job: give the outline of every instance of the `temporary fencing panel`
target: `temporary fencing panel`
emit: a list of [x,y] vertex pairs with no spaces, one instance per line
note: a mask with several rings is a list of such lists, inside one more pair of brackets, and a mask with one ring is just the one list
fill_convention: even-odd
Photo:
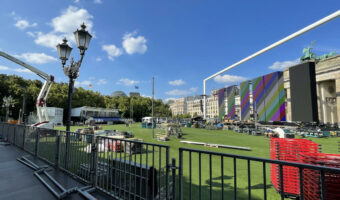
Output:
[[[299,155],[302,153],[318,153],[318,144],[314,142],[304,139],[298,139],[276,138],[271,138],[270,143],[270,151],[271,159],[278,160],[296,162],[301,162]],[[282,192],[287,195],[300,195],[300,190],[299,169],[296,167],[287,166],[283,166],[282,170],[283,174],[281,175],[279,166],[275,164],[271,164],[271,180],[274,186],[277,191]],[[280,179],[283,178],[284,187],[282,191]]]
[[[323,198],[329,200],[336,200],[340,199],[340,195],[339,191],[340,185],[340,173],[325,172],[321,173],[319,171],[310,169],[303,169],[303,188],[305,195],[304,200],[315,200]],[[301,161],[307,164],[317,165],[338,168],[340,168],[340,154],[311,153],[305,152],[300,154]],[[321,182],[324,182],[325,186],[324,189],[320,187]],[[323,191],[325,196],[322,197]]]

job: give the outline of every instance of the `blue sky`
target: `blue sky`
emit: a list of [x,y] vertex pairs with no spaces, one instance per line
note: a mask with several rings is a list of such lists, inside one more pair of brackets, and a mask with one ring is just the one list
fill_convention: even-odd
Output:
[[[58,58],[55,46],[65,35],[73,47],[72,56],[79,59],[79,52],[74,43],[73,31],[84,21],[94,36],[86,53],[76,85],[106,94],[119,90],[126,92],[135,91],[134,85],[140,86],[138,90],[142,95],[151,96],[151,79],[155,76],[155,96],[164,100],[190,95],[202,94],[202,83],[203,79],[286,36],[340,9],[339,1],[294,0],[278,1],[250,1],[156,0],[54,0],[34,0],[30,1],[12,0],[2,0],[0,10],[0,49],[50,74],[54,75],[57,82],[67,81]],[[298,58],[302,55],[302,49],[315,41],[314,51],[319,55],[333,51],[340,53],[340,18],[335,20],[254,59],[207,83],[207,90],[216,89],[278,70],[285,66],[296,63]],[[40,79],[34,74],[29,73],[19,66],[0,57],[0,73],[14,74],[32,79]]]

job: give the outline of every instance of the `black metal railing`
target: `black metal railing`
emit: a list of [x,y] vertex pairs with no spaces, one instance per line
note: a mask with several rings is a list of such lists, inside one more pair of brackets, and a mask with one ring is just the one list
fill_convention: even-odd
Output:
[[[170,164],[170,147],[166,145],[156,144],[135,140],[113,138],[109,137],[90,134],[83,134],[11,124],[0,123],[0,134],[2,139],[18,147],[81,180],[118,199],[221,199],[282,199],[293,196],[286,191],[287,186],[286,173],[288,167],[293,168],[298,171],[297,180],[299,184],[299,190],[298,199],[304,199],[307,195],[304,187],[307,173],[316,176],[320,199],[327,199],[328,181],[335,175],[339,179],[340,169],[322,166],[268,159],[239,155],[183,148],[179,148],[179,162],[177,166],[174,158]],[[278,189],[272,185],[272,172],[276,173]]]
[[169,192],[173,186],[170,176],[169,169],[169,146],[157,144],[148,143],[136,140],[120,139],[103,136],[95,136],[92,134],[83,134],[19,125],[14,124],[0,123],[0,130],[2,138],[6,141],[45,161],[50,164],[88,184],[91,184],[100,190],[116,198],[123,199],[174,199]]
[[310,170],[314,170],[316,174],[320,177],[321,199],[327,199],[326,194],[325,173],[340,174],[340,169],[336,168],[299,163],[276,160],[231,154],[183,148],[179,148],[179,182],[177,199],[184,199],[281,199],[292,196],[288,194],[282,189],[276,192],[268,189],[273,186],[270,183],[270,176],[268,176],[272,164],[279,166],[279,181],[280,188],[285,188],[284,168],[289,166],[298,169],[299,173],[298,179],[300,187],[299,199],[304,199],[303,182],[303,172]]

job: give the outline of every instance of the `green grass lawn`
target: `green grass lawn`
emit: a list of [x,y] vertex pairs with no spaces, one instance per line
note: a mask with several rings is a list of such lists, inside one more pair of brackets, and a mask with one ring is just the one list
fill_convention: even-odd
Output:
[[[162,142],[152,138],[152,133],[151,129],[145,129],[141,128],[141,124],[138,123],[126,128],[125,125],[117,125],[103,126],[103,129],[114,129],[120,131],[131,131],[137,138],[142,139],[146,142],[161,144],[170,146],[170,158],[175,158],[179,163],[179,153],[178,148],[182,147],[242,155],[266,158],[270,158],[269,139],[262,136],[255,136],[242,134],[224,130],[210,130],[190,128],[183,128],[183,137],[179,140],[175,136],[170,137],[170,141]],[[209,166],[209,156],[203,155],[201,162],[201,189],[202,199],[209,199],[210,186],[212,189],[212,193],[213,199],[220,199],[222,194],[221,190],[222,186],[222,178],[224,183],[224,189],[223,193],[225,199],[234,199],[234,183],[233,160],[230,158],[223,158],[223,178],[221,175],[221,157],[212,156],[211,160],[212,166],[212,182],[210,185]],[[199,162],[197,153],[192,153],[192,167],[191,186],[190,188],[189,155],[186,151],[183,158],[183,175],[184,173],[183,187],[184,199],[189,199],[190,190],[191,188],[192,199],[198,199],[199,189]],[[153,160],[150,146],[148,147],[147,152],[142,154],[129,156],[123,153],[122,155],[111,155],[114,153],[103,153],[99,154],[101,160],[110,157],[124,157],[124,159],[139,162],[145,164],[147,159],[148,165],[152,165],[152,161],[156,167],[163,166],[165,162],[165,151],[161,152],[162,156],[161,163],[159,163],[158,155],[159,151],[156,147],[155,151],[156,153]],[[252,189],[251,191],[252,199],[263,199],[263,169],[262,163],[255,162],[251,162],[251,183]],[[248,189],[247,162],[242,160],[237,160],[237,195],[238,199],[248,199]],[[340,138],[333,138],[308,138],[322,145],[322,152],[327,153],[338,153],[338,144]],[[180,140],[186,140],[219,144],[223,144],[237,146],[250,147],[252,151],[246,151],[222,148],[216,148],[180,143]],[[267,192],[268,199],[279,199],[278,195],[272,186],[270,180],[270,164],[266,165],[267,182],[266,185],[268,189]],[[80,127],[73,126],[70,131],[73,131]],[[155,128],[155,135],[162,131]],[[57,130],[65,130],[65,127],[58,127]]]

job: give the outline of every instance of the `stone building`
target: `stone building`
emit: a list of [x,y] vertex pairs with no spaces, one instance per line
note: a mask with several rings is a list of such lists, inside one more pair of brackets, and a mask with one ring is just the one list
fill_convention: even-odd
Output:
[[[189,114],[192,116],[196,115],[199,116],[203,116],[203,96],[198,95],[196,96],[190,96],[173,100],[175,101],[170,104],[170,108],[173,116],[180,114]],[[218,101],[217,90],[212,90],[211,95],[207,97],[207,117],[210,118],[214,118],[218,116]]]
[[173,116],[181,114],[185,114],[187,112],[187,108],[185,98],[181,98],[174,100],[174,101],[171,105],[170,103],[170,108],[172,112],[172,114]]

